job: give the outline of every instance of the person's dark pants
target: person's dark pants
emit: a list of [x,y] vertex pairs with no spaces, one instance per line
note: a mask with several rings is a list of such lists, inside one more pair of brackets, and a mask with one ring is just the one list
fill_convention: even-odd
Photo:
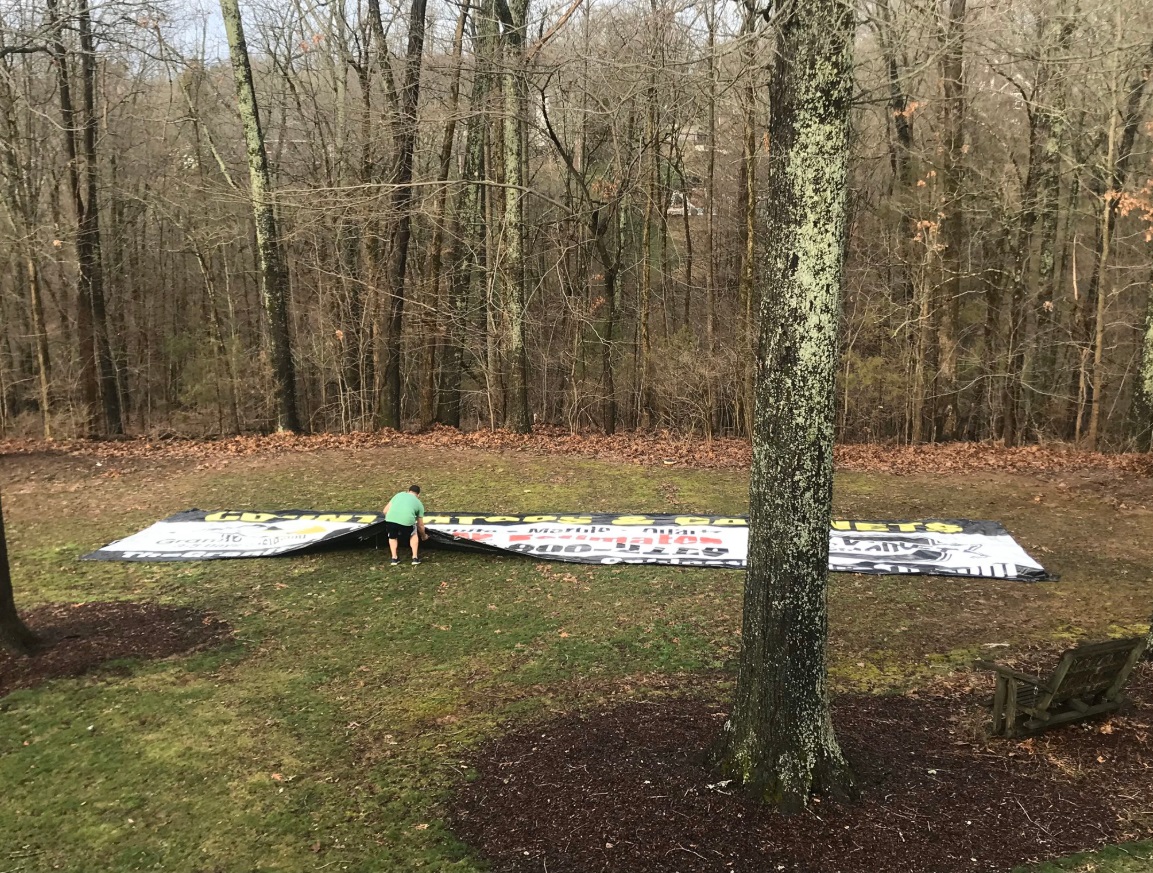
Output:
[[403,525],[386,521],[386,534],[389,541],[390,551],[393,558],[398,557],[398,546],[400,541],[409,541],[414,558],[418,555],[419,541],[416,530],[415,525]]

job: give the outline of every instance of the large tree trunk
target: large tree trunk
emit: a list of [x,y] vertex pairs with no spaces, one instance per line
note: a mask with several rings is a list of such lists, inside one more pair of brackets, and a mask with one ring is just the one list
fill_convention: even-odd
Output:
[[220,0],[228,41],[236,88],[238,108],[244,132],[250,179],[250,192],[255,228],[261,298],[268,322],[277,410],[277,430],[300,432],[303,426],[297,408],[295,368],[292,356],[289,311],[290,288],[288,271],[282,251],[277,219],[271,195],[271,176],[238,0]]
[[16,609],[9,565],[3,515],[2,504],[0,504],[0,646],[19,655],[28,655],[35,651],[39,642],[37,636],[28,629],[19,616]]
[[[1054,299],[1057,281],[1057,243],[1061,195],[1061,170],[1068,120],[1066,113],[1067,90],[1065,69],[1059,60],[1050,64],[1049,85],[1050,98],[1037,108],[1044,137],[1037,169],[1038,241],[1036,280],[1030,298],[1033,311],[1025,323],[1025,333],[1021,343],[1024,353],[1021,369],[1019,410],[1020,428],[1039,427],[1040,422],[1034,424],[1035,408],[1046,392],[1038,392],[1037,385],[1048,379],[1056,386],[1052,379],[1056,348],[1055,334],[1057,319]],[[1068,48],[1077,23],[1075,16],[1062,17],[1057,49],[1064,55]]]
[[485,286],[484,268],[486,260],[486,215],[488,211],[489,189],[485,182],[488,175],[488,106],[492,90],[498,35],[495,0],[485,0],[475,9],[475,62],[466,133],[463,167],[464,186],[456,209],[460,240],[455,248],[453,274],[450,290],[451,322],[446,340],[443,383],[439,416],[441,422],[456,427],[461,426],[462,386],[466,335],[474,301],[481,300]]
[[966,0],[944,0],[945,6],[940,69],[943,92],[941,110],[944,163],[942,175],[943,200],[940,239],[944,247],[941,258],[942,274],[939,286],[937,337],[939,361],[935,408],[936,438],[951,440],[958,438],[959,407],[958,378],[958,326],[963,266],[962,251],[966,243],[962,208],[960,203],[965,110],[964,43]]
[[80,280],[91,306],[95,345],[94,350],[106,433],[123,434],[124,426],[119,386],[112,354],[106,300],[101,235],[98,179],[96,89],[96,62],[87,0],[78,0],[77,27],[79,38],[83,112],[82,145],[84,164],[85,207],[79,222],[77,250],[79,254]]
[[814,792],[848,797],[853,791],[853,776],[835,738],[828,701],[826,653],[828,553],[832,489],[834,387],[845,235],[853,24],[852,8],[841,0],[815,0],[792,7],[780,27],[771,92],[769,207],[757,369],[757,399],[750,497],[749,565],[745,588],[742,649],[736,694],[719,759],[722,772],[768,803],[788,812],[803,809]]
[[[708,254],[706,273],[705,349],[710,356],[716,351],[716,226],[714,205],[717,201],[716,191],[717,71],[716,39],[717,23],[717,0],[709,0],[705,15],[708,29],[706,49],[707,53],[708,147],[706,169],[706,246]],[[686,179],[683,188],[686,242],[690,237],[688,218],[688,197],[691,186]],[[685,326],[691,329],[689,296],[692,292],[692,279],[686,278],[687,286],[685,312]],[[716,412],[712,396],[712,380],[710,380],[710,419]],[[746,18],[752,17],[746,12]],[[747,39],[751,42],[751,34]]]
[[[758,16],[757,5],[751,0],[746,0],[740,33],[742,40],[741,55],[745,71],[745,83],[742,90],[743,152],[738,174],[737,202],[740,221],[738,235],[740,243],[739,268],[739,299],[743,325],[740,346],[747,360],[754,358],[755,314],[757,310],[755,280],[757,187],[756,82],[753,71],[758,69],[756,35]],[[742,425],[745,436],[751,436],[754,429],[754,367],[745,366],[745,383],[742,387]],[[711,192],[708,206],[711,216],[717,205]],[[715,254],[710,243],[710,270],[715,263]]]
[[615,435],[617,423],[617,405],[612,352],[616,322],[616,311],[618,264],[614,263],[611,267],[606,267],[604,275],[604,297],[605,314],[601,345],[602,387],[603,392],[602,411],[602,425],[605,435]]
[[449,93],[448,109],[449,113],[442,136],[437,178],[439,185],[431,218],[432,232],[425,282],[428,294],[427,321],[432,329],[426,333],[424,352],[422,356],[421,391],[419,426],[421,430],[429,429],[438,417],[437,366],[440,352],[445,344],[444,313],[441,306],[441,276],[443,259],[444,227],[448,211],[448,181],[450,173],[459,101],[464,33],[470,6],[469,0],[461,6],[453,41],[454,64]]
[[891,245],[896,256],[889,273],[896,301],[911,310],[903,332],[910,359],[912,389],[907,401],[906,425],[908,438],[913,442],[923,441],[925,428],[924,413],[927,399],[927,354],[922,352],[931,338],[932,321],[926,315],[928,308],[924,303],[926,246],[922,241],[925,235],[931,233],[931,226],[926,225],[918,232],[916,217],[920,210],[914,176],[914,143],[913,120],[916,107],[906,90],[906,76],[899,51],[901,36],[888,0],[877,0],[875,26],[878,44],[884,61],[889,95],[888,104],[892,124],[889,148],[892,178],[888,188],[899,217],[893,228],[895,239]]
[[399,131],[392,203],[395,219],[391,242],[388,285],[389,293],[385,374],[385,396],[381,411],[381,424],[398,430],[401,425],[401,399],[402,385],[401,370],[403,311],[406,291],[405,287],[414,198],[412,185],[419,102],[420,76],[425,30],[426,0],[411,0],[404,79],[399,97]]
[[1108,299],[1108,288],[1102,288],[1102,279],[1109,265],[1113,228],[1115,220],[1114,192],[1119,193],[1119,189],[1113,189],[1105,194],[1106,202],[1103,208],[1096,261],[1091,281],[1092,297],[1095,301],[1095,314],[1093,318],[1092,363],[1089,380],[1086,384],[1089,404],[1089,421],[1083,447],[1089,451],[1097,451],[1102,396],[1104,384],[1104,340],[1106,325],[1105,319]]
[[511,378],[511,396],[506,403],[504,424],[517,433],[528,433],[531,429],[528,395],[526,325],[527,313],[525,239],[525,185],[528,177],[526,152],[527,98],[524,65],[524,54],[528,0],[513,0],[507,6],[497,5],[509,15],[505,20],[505,66],[501,79],[503,111],[504,230],[501,236],[501,280],[507,328],[507,365]]
[[[705,13],[708,31],[706,44],[708,85],[707,90],[708,116],[706,174],[705,214],[707,262],[706,266],[705,323],[706,327],[704,349],[710,358],[716,354],[716,299],[716,219],[714,205],[717,201],[716,168],[717,144],[717,55],[716,51],[717,9],[716,0],[709,0]],[[682,178],[684,235],[689,256],[686,262],[684,324],[686,331],[692,331],[691,302],[694,292],[691,272],[692,262],[691,232],[689,214],[689,195],[692,187],[688,179],[685,160],[682,155],[680,161]],[[706,438],[710,440],[720,425],[720,414],[716,394],[716,378],[710,377],[707,384]]]
[[33,328],[37,362],[39,397],[43,437],[47,439],[52,439],[51,414],[51,361],[44,312],[39,266],[36,254],[30,249],[25,255],[25,264],[29,293],[29,305]]
[[[379,237],[374,231],[375,217],[353,213],[349,218],[349,273],[353,278],[348,287],[348,325],[355,335],[347,345],[345,361],[346,370],[358,393],[355,405],[359,429],[365,429],[373,427],[376,401],[375,311],[377,307],[376,295],[370,288],[378,276]],[[359,84],[361,107],[360,132],[361,139],[359,163],[356,174],[358,182],[367,184],[375,182],[376,164],[374,150],[372,86],[373,80],[369,45],[364,45],[355,68]],[[355,252],[351,250],[352,237],[357,245]]]
[[657,219],[660,157],[659,138],[659,112],[657,90],[659,70],[659,44],[660,34],[657,0],[650,0],[651,25],[649,55],[650,70],[647,97],[645,137],[646,159],[646,185],[641,234],[641,270],[637,322],[638,336],[636,381],[637,385],[637,423],[640,428],[647,429],[653,424],[653,401],[651,385],[652,357],[650,332],[654,235],[654,223]]
[[57,90],[64,140],[69,194],[78,228],[76,243],[77,259],[81,269],[81,277],[77,287],[75,326],[81,395],[79,431],[83,437],[94,437],[98,432],[96,413],[99,402],[99,390],[95,357],[95,340],[93,320],[93,309],[89,283],[84,278],[84,265],[91,260],[86,251],[87,237],[78,230],[83,223],[86,209],[80,175],[77,141],[77,118],[73,99],[69,56],[63,40],[63,25],[58,14],[57,0],[47,0],[48,19],[53,35],[49,50],[55,67]]

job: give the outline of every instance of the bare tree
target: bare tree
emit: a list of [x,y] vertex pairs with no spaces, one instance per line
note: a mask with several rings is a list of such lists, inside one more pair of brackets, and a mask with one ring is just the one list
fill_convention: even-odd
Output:
[[967,0],[943,0],[940,71],[942,92],[941,117],[943,148],[942,217],[940,227],[942,276],[939,283],[940,293],[933,306],[938,313],[936,351],[939,356],[939,385],[935,392],[940,397],[933,406],[934,429],[941,439],[953,440],[958,434],[958,322],[962,288],[964,238],[965,234],[963,204],[960,200],[961,178],[963,173],[965,97],[964,62],[964,41]]
[[293,360],[289,318],[290,280],[282,249],[278,220],[272,198],[272,181],[246,40],[238,0],[220,0],[226,29],[235,83],[237,104],[243,128],[249,172],[251,205],[254,220],[262,302],[268,320],[273,374],[277,403],[277,429],[298,432],[303,428],[297,405],[295,364]]
[[[758,149],[756,81],[752,72],[759,68],[757,46],[759,17],[756,2],[745,0],[740,35],[742,42],[742,65],[744,69],[744,86],[741,91],[742,101],[742,153],[737,192],[740,249],[739,284],[740,310],[743,329],[738,343],[749,358],[753,357],[756,331],[755,314],[757,309],[755,273],[756,262],[757,162]],[[742,422],[745,434],[752,434],[754,422],[754,369],[747,366],[743,397],[745,412]],[[709,199],[709,240],[715,239],[715,219],[717,192],[711,189]],[[716,253],[710,241],[710,288],[716,285]],[[710,314],[715,328],[716,318],[712,315],[710,302]],[[715,188],[715,180],[710,182],[710,188]],[[711,162],[709,172],[715,172]],[[710,348],[716,343],[714,335]]]
[[526,320],[527,313],[525,235],[525,188],[528,179],[526,146],[528,107],[526,73],[524,69],[529,0],[510,0],[496,4],[503,25],[504,68],[501,76],[504,190],[504,225],[501,232],[500,275],[503,294],[501,300],[507,322],[506,342],[511,376],[511,398],[506,407],[505,425],[516,432],[525,433],[532,429],[528,401],[528,378]]
[[[440,306],[441,297],[440,289],[444,264],[445,225],[449,209],[449,180],[452,168],[453,149],[458,118],[463,61],[462,57],[465,31],[469,18],[471,3],[466,0],[461,4],[453,40],[453,67],[449,89],[448,116],[443,129],[437,167],[437,179],[441,187],[436,196],[431,217],[432,233],[425,282],[435,307],[432,317],[444,318],[449,313]],[[445,340],[452,327],[441,324],[435,329],[436,345],[429,338],[422,362],[420,410],[419,426],[423,430],[440,418],[439,411],[441,405],[437,397],[437,361],[440,353],[452,348]]]
[[[14,232],[26,282],[28,306],[37,366],[38,397],[43,435],[46,439],[52,438],[52,366],[44,303],[41,254],[37,244],[39,236],[37,221],[43,190],[43,178],[35,170],[35,161],[28,148],[20,148],[20,123],[13,62],[17,59],[15,54],[0,58],[0,181],[0,203]],[[47,51],[37,46],[37,51]]]
[[[1120,198],[1129,177],[1138,130],[1144,118],[1148,83],[1153,76],[1153,41],[1126,81],[1121,96],[1124,102],[1109,114],[1106,136],[1106,155],[1102,173],[1094,178],[1094,193],[1100,198],[1100,218],[1097,228],[1094,258],[1080,321],[1082,345],[1079,396],[1083,401],[1079,406],[1077,436],[1083,436],[1086,449],[1095,450],[1097,446],[1105,378],[1104,364],[1107,297],[1107,289],[1101,286],[1111,256]],[[1088,411],[1087,425],[1081,427]]]
[[[94,349],[96,341],[92,292],[92,270],[98,268],[99,260],[90,249],[94,239],[92,234],[77,231],[76,249],[80,270],[75,321],[82,396],[82,432],[84,436],[94,436],[97,432],[96,416],[100,393]],[[77,142],[77,113],[73,99],[70,57],[64,42],[64,22],[59,14],[56,0],[47,0],[48,19],[52,25],[51,53],[55,67],[67,166],[68,186],[78,228],[92,229],[91,221],[85,226],[85,216],[90,207],[84,199]]]
[[94,348],[105,428],[110,434],[122,434],[124,430],[120,383],[115,370],[110,336],[111,330],[106,298],[106,288],[100,220],[101,207],[99,193],[97,141],[98,115],[96,92],[97,61],[90,13],[87,0],[77,0],[76,25],[78,35],[82,101],[81,150],[84,160],[84,207],[78,218],[79,223],[77,245],[83,294],[91,306],[95,344]]
[[391,240],[388,282],[389,293],[387,331],[387,353],[385,367],[385,398],[381,408],[381,424],[399,429],[401,425],[401,340],[409,248],[411,237],[413,198],[412,187],[414,154],[416,141],[420,90],[420,76],[425,28],[426,0],[412,0],[409,16],[408,42],[402,83],[399,94],[398,128],[395,168],[391,178],[394,186],[392,203],[395,219]]

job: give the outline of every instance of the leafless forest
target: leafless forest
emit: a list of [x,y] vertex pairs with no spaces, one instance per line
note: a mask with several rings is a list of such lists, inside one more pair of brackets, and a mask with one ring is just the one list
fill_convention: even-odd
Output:
[[[426,428],[438,422],[467,429],[551,424],[586,432],[657,428],[709,436],[749,434],[757,323],[766,288],[760,263],[770,234],[763,184],[770,158],[768,84],[778,23],[790,8],[716,0],[408,0],[395,8],[377,0],[256,0],[197,9],[165,0],[3,0],[0,12],[0,436],[79,436]],[[1069,440],[1090,448],[1148,448],[1153,418],[1153,7],[1116,0],[857,0],[851,213],[838,386],[838,438],[844,441]]]

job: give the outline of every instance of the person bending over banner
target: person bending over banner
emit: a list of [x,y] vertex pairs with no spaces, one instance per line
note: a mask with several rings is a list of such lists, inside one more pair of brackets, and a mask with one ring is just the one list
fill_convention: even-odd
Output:
[[384,509],[386,529],[391,555],[391,566],[399,565],[398,546],[401,539],[408,539],[412,553],[412,565],[418,565],[422,562],[419,557],[419,542],[428,538],[424,523],[424,507],[418,496],[421,490],[419,485],[414,484],[406,491],[400,492],[393,496]]

